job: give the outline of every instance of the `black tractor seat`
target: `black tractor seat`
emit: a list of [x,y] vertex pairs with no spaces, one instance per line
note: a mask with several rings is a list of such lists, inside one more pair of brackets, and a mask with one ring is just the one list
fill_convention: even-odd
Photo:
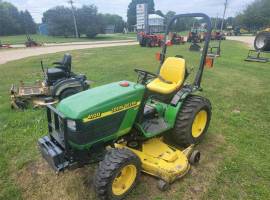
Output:
[[66,72],[69,73],[71,72],[71,70],[72,56],[69,54],[65,54],[62,61],[53,63],[55,66],[53,67],[61,69]]
[[63,60],[60,62],[56,62],[52,64],[55,64],[54,68],[49,68],[47,71],[47,81],[49,85],[54,85],[52,84],[61,79],[67,78],[70,78],[71,74],[71,66],[72,58],[70,54],[65,54]]
[[50,68],[49,70],[48,68],[47,75],[49,79],[56,79],[64,77],[68,76],[67,75],[67,73],[61,69],[57,68]]

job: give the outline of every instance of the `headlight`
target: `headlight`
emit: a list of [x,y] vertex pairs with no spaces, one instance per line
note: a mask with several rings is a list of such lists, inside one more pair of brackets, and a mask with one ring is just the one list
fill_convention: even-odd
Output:
[[76,122],[72,120],[67,120],[67,126],[70,130],[75,131],[76,131]]

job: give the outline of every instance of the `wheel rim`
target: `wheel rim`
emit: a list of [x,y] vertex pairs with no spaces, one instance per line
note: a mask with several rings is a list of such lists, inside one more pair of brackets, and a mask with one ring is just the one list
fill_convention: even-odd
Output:
[[261,49],[265,46],[266,40],[266,36],[264,35],[260,35],[258,36],[257,37],[255,43],[256,43],[256,47],[259,49]]
[[196,114],[198,115],[196,115],[192,125],[192,135],[194,138],[198,138],[203,132],[206,126],[207,122],[207,112],[205,110],[201,110],[201,111]]
[[137,172],[137,170],[135,166],[133,165],[128,165],[123,168],[122,169],[115,178],[112,185],[112,190],[113,194],[118,196],[122,195],[129,190],[129,189],[133,184],[136,178]]

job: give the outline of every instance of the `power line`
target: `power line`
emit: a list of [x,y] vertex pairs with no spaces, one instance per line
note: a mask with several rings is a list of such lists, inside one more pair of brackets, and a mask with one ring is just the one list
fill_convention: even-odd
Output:
[[73,3],[74,3],[73,0],[69,0],[68,2],[71,6],[72,13],[73,17],[74,24],[76,36],[76,38],[79,38],[79,36],[77,27],[77,23],[75,15]]

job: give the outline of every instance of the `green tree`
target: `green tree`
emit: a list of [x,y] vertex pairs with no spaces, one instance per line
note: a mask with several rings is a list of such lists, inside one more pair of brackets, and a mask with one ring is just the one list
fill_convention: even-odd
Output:
[[[35,33],[36,31],[35,24],[32,18],[32,17],[28,11],[20,12],[18,10],[15,6],[10,3],[6,2],[0,0],[0,35],[9,35],[22,34],[26,33],[26,28],[30,29],[29,30],[29,33]],[[25,20],[22,19],[26,18],[25,19]]]
[[[179,32],[182,31],[190,30],[190,29],[192,26],[194,21],[198,21],[194,18],[187,17],[189,18],[180,18],[176,20],[175,21],[172,26],[171,31]],[[172,11],[168,11],[165,15],[165,25],[169,25],[168,24],[171,20],[172,18],[176,16],[176,12]]]
[[136,8],[137,4],[141,4],[145,3],[148,4],[148,13],[151,14],[155,13],[155,7],[154,0],[132,0],[128,7],[127,14],[127,22],[129,26],[130,27],[136,24]]
[[171,19],[176,15],[176,12],[172,11],[168,11],[165,15],[165,24],[168,24]]
[[265,27],[269,27],[270,25],[270,1],[268,0],[255,0],[254,2],[247,6],[247,7],[243,12],[236,17],[236,23],[241,26],[251,31],[252,30],[256,30],[261,29]]
[[155,13],[156,14],[162,17],[166,17],[165,16],[161,10],[156,10]]
[[[43,14],[43,22],[48,25],[48,30],[50,35],[57,36],[63,36],[67,37],[71,36],[75,36],[75,31],[73,18],[71,9],[66,7],[61,6],[50,9]],[[87,6],[85,5],[80,8],[75,8],[75,13],[79,35],[85,34],[87,37],[91,38],[95,37],[99,33],[101,33],[103,28],[102,15],[98,14],[97,6],[93,5],[89,5]]]
[[122,17],[118,15],[107,14],[103,14],[105,15],[102,15],[103,21],[103,26],[105,27],[109,25],[114,25],[115,27],[115,32],[119,33],[123,32],[123,31],[125,24],[125,23]]
[[23,29],[26,34],[32,34],[36,33],[36,25],[30,13],[26,10],[27,11],[21,11],[20,14],[21,17],[20,18],[22,26]]
[[229,26],[234,26],[235,22],[235,18],[233,17],[228,17],[226,20],[226,25]]
[[63,36],[67,37],[69,36],[73,36],[75,33],[72,15],[71,9],[67,8],[63,6],[57,6],[57,7],[50,9],[43,13],[43,17],[42,21],[48,25],[48,29],[49,35],[56,36]]
[[78,29],[80,34],[86,34],[86,36],[90,38],[94,38],[97,34],[102,32],[103,29],[102,16],[98,14],[98,10],[96,6],[94,5],[90,5],[88,6],[84,6],[81,8],[77,9],[76,13],[77,15],[77,19]]

